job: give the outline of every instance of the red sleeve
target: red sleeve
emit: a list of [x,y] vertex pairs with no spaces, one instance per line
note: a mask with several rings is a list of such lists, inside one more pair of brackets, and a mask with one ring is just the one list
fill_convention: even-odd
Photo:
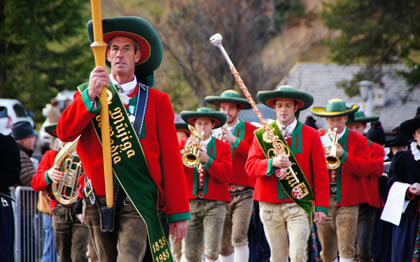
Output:
[[310,163],[312,166],[311,168],[313,176],[312,177],[312,182],[315,201],[315,211],[318,211],[316,207],[325,207],[328,211],[329,205],[329,180],[328,171],[325,158],[325,155],[321,140],[319,136],[315,135],[311,141],[311,150]]
[[383,147],[378,144],[377,144],[373,142],[369,145],[369,160],[368,158],[369,164],[369,176],[378,178],[381,177],[384,171],[384,161],[385,153]]
[[259,177],[263,177],[269,175],[271,175],[271,163],[272,159],[267,159],[259,144],[258,140],[255,136],[254,138],[248,154],[248,158],[245,164],[245,168],[246,172],[249,176]]
[[[83,96],[80,92],[76,92],[74,96],[74,100],[71,105],[66,108],[60,117],[58,122],[57,129],[57,135],[61,141],[66,142],[72,142],[83,132],[90,122],[95,115],[99,108],[95,109],[90,108],[91,112],[88,110],[87,106],[89,106],[90,101],[87,101],[87,90],[85,88]],[[89,107],[92,107],[91,103]]]
[[[356,147],[350,152],[345,152],[346,158],[344,164],[346,169],[352,174],[358,176],[362,176],[364,177],[369,176],[370,168],[371,170],[370,164],[368,160],[368,155],[369,149],[368,144],[368,140],[356,133],[352,131],[349,132],[353,132],[351,140],[348,140],[348,147]],[[344,154],[342,157],[343,158]]]
[[47,171],[53,166],[55,158],[57,154],[57,152],[53,150],[48,150],[44,155],[41,161],[35,174],[32,179],[31,184],[32,188],[37,192],[46,189],[48,186],[45,179],[46,171]]
[[206,170],[210,176],[214,177],[219,183],[228,183],[231,177],[232,162],[230,145],[226,143],[216,139],[216,147],[217,159],[213,159],[210,157],[211,160],[205,165]]
[[159,104],[156,106],[158,111],[157,116],[157,135],[161,154],[160,159],[162,175],[162,184],[165,200],[165,210],[167,215],[171,215],[185,212],[189,212],[188,192],[186,178],[181,158],[174,120],[174,115],[172,107],[167,94],[163,94],[161,98],[159,98]]
[[254,130],[256,130],[258,128],[246,122],[245,123],[245,134],[248,136],[244,137],[244,140],[240,140],[238,147],[235,149],[235,153],[238,153],[242,158],[246,159],[248,156],[249,150],[252,144],[254,135]]

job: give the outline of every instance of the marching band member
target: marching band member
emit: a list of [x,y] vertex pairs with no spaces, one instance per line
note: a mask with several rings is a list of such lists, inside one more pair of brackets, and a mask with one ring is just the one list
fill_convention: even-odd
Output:
[[385,134],[381,125],[378,121],[379,116],[365,116],[363,111],[358,111],[349,117],[346,125],[349,129],[363,136],[368,122],[372,122],[371,127],[367,133],[369,150],[368,155],[368,160],[371,164],[372,172],[367,175],[369,176],[361,177],[361,181],[359,193],[360,200],[357,235],[357,256],[360,262],[372,261],[372,241],[375,222],[379,208],[384,206],[380,197],[378,179],[382,176],[384,169],[384,162],[385,154],[383,146],[385,142]]
[[[59,183],[63,176],[63,171],[60,171],[61,167],[55,165],[55,159],[58,153],[58,150],[47,150],[44,155],[34,176],[31,182],[32,187],[36,192],[43,190],[49,192],[51,196],[52,222],[54,231],[55,244],[60,262],[83,261],[88,261],[86,254],[89,237],[89,231],[84,221],[80,221],[76,215],[82,213],[82,198],[78,198],[77,202],[69,206],[60,205],[54,197],[51,191],[51,187],[52,183]],[[46,125],[45,129],[52,137],[56,137],[55,128],[56,130],[57,123]],[[57,139],[53,140],[53,142],[63,144]],[[78,157],[74,156],[75,161],[80,161]],[[62,146],[55,147],[61,149]],[[54,143],[50,145],[53,148]]]
[[[106,59],[111,68],[110,76],[105,67],[97,67],[91,72],[89,82],[79,86],[73,102],[62,114],[58,123],[57,134],[62,141],[71,141],[80,135],[77,151],[83,164],[87,179],[84,188],[86,208],[84,214],[100,261],[140,261],[145,257],[147,245],[154,261],[173,261],[160,221],[159,215],[165,213],[172,234],[178,242],[186,235],[186,220],[190,218],[187,193],[187,187],[178,146],[174,122],[174,115],[171,104],[167,95],[153,88],[153,72],[160,64],[162,57],[162,46],[157,32],[147,21],[138,17],[115,17],[103,19],[103,39],[107,44]],[[107,87],[110,118],[112,163],[113,169],[115,203],[111,213],[106,205],[102,147],[100,137],[100,103],[98,97],[104,87]],[[88,23],[88,32],[92,42],[93,36],[92,23]]]
[[411,119],[407,120],[400,124],[399,130],[401,134],[410,139],[415,139],[410,144],[408,150],[398,152],[394,157],[391,166],[390,178],[388,183],[390,187],[398,182],[409,184],[406,191],[400,193],[405,195],[405,201],[409,202],[401,218],[399,226],[393,226],[392,241],[391,262],[418,261],[420,254],[420,225],[419,221],[420,203],[420,141],[420,114]]
[[[260,91],[257,95],[259,101],[267,106],[274,108],[277,119],[268,125],[272,130],[276,138],[284,138],[285,142],[281,140],[277,143],[287,143],[291,151],[290,156],[285,151],[273,156],[270,152],[274,147],[272,138],[267,137],[267,132],[262,128],[256,130],[255,135],[245,167],[247,174],[256,178],[254,193],[254,199],[260,202],[260,214],[264,229],[271,251],[271,262],[288,261],[288,256],[292,262],[301,261],[307,261],[307,245],[311,230],[312,213],[314,208],[314,222],[319,225],[323,223],[328,212],[329,191],[328,186],[328,174],[323,150],[318,131],[302,123],[296,119],[295,115],[299,110],[303,110],[312,105],[313,98],[310,94],[297,90],[290,86],[281,86],[272,91]],[[281,173],[287,167],[287,172]],[[290,169],[295,172],[292,176]]]
[[224,227],[221,254],[221,261],[233,261],[237,262],[244,261],[248,261],[249,257],[248,236],[247,237],[253,206],[252,194],[253,196],[254,179],[248,176],[245,171],[245,163],[248,156],[248,152],[254,137],[253,131],[257,128],[249,123],[239,118],[239,113],[241,109],[249,109],[252,107],[245,98],[241,98],[240,94],[234,90],[228,90],[223,92],[220,96],[207,96],[204,100],[208,103],[214,104],[219,106],[219,110],[227,115],[227,120],[225,125],[220,128],[216,129],[219,138],[230,144],[232,153],[232,176],[229,182],[229,187],[231,202],[227,205],[226,216]]
[[[226,203],[230,201],[230,196],[228,188],[228,183],[231,177],[232,162],[230,145],[216,138],[212,137],[211,130],[222,126],[226,121],[226,117],[225,113],[213,111],[208,108],[199,108],[195,111],[182,111],[181,116],[184,121],[195,127],[196,133],[191,135],[188,139],[182,142],[183,150],[184,167],[188,185],[188,192],[190,200],[191,220],[188,221],[188,231],[183,243],[183,248],[182,252],[188,262],[197,262],[202,261],[202,240],[204,234],[204,253],[206,257],[206,261],[217,261],[220,253],[223,228],[226,212]],[[187,154],[192,154],[195,159],[193,163],[186,162]]]
[[[345,127],[349,115],[358,110],[359,106],[355,104],[348,108],[343,100],[339,99],[330,99],[327,103],[325,107],[312,107],[312,113],[316,116],[325,117],[329,129],[321,131],[321,138],[324,148],[331,149],[326,151],[327,154],[333,154],[331,148],[336,147],[336,163],[332,163],[329,171],[330,185],[330,206],[327,218],[325,223],[317,227],[320,241],[322,248],[321,255],[322,261],[336,261],[338,252],[341,261],[353,261],[356,254],[355,249],[355,244],[357,231],[358,209],[361,181],[361,177],[370,175],[370,166],[367,162],[368,142],[364,137]],[[332,167],[337,163],[338,167]],[[335,134],[333,139],[331,134]]]

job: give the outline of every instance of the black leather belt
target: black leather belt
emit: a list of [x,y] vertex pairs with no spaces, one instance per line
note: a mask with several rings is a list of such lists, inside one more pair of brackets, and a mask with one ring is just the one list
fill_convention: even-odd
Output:
[[94,205],[96,200],[96,199],[93,187],[90,179],[85,175],[84,181],[85,183],[85,187],[84,185],[83,192],[85,197],[88,198],[92,205]]
[[330,195],[331,195],[335,196],[337,192],[337,187],[336,183],[330,183],[329,187]]

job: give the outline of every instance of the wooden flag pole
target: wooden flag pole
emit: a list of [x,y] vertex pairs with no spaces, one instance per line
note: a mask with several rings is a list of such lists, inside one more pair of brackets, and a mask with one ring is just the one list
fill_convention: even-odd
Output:
[[[103,157],[104,171],[105,181],[106,199],[107,207],[110,208],[114,206],[113,186],[112,165],[111,152],[110,135],[109,114],[107,96],[107,88],[104,87],[99,97],[101,105],[100,112],[100,119],[102,143]],[[105,60],[107,44],[103,40],[102,20],[100,0],[91,0],[92,17],[94,37],[94,42],[90,45],[94,53],[96,66],[106,66]]]

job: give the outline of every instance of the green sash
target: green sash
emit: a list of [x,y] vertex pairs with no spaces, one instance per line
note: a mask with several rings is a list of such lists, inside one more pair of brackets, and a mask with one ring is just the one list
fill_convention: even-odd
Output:
[[[146,225],[147,229],[150,248],[154,262],[173,261],[171,253],[159,219],[157,204],[158,200],[158,189],[149,172],[143,151],[135,130],[130,122],[126,111],[114,87],[111,85],[108,92],[108,96],[110,117],[111,139],[111,153],[114,175],[121,185],[130,200],[136,209],[139,215]],[[101,139],[100,114],[98,113],[92,120],[98,138]],[[78,87],[80,92],[87,88],[88,82]]]
[[[285,192],[289,198],[291,198],[294,202],[305,210],[311,220],[312,216],[313,208],[312,200],[313,202],[313,193],[311,188],[297,162],[295,158],[294,153],[301,151],[301,134],[302,123],[298,122],[298,124],[292,135],[292,142],[297,135],[300,142],[298,146],[292,147],[290,153],[289,160],[293,163],[291,167],[299,181],[299,184],[289,170],[287,172],[287,176],[281,180],[277,179],[278,183],[279,197],[283,195],[282,192]],[[266,132],[264,128],[260,128],[255,131],[256,137],[267,159],[275,157],[272,151],[273,145],[264,141],[263,135]],[[279,138],[286,146],[288,144],[283,137],[275,121],[274,121],[268,125],[273,132],[273,134]],[[279,172],[279,169],[275,168],[274,167],[273,172]],[[292,143],[292,145],[296,145],[296,142]]]

